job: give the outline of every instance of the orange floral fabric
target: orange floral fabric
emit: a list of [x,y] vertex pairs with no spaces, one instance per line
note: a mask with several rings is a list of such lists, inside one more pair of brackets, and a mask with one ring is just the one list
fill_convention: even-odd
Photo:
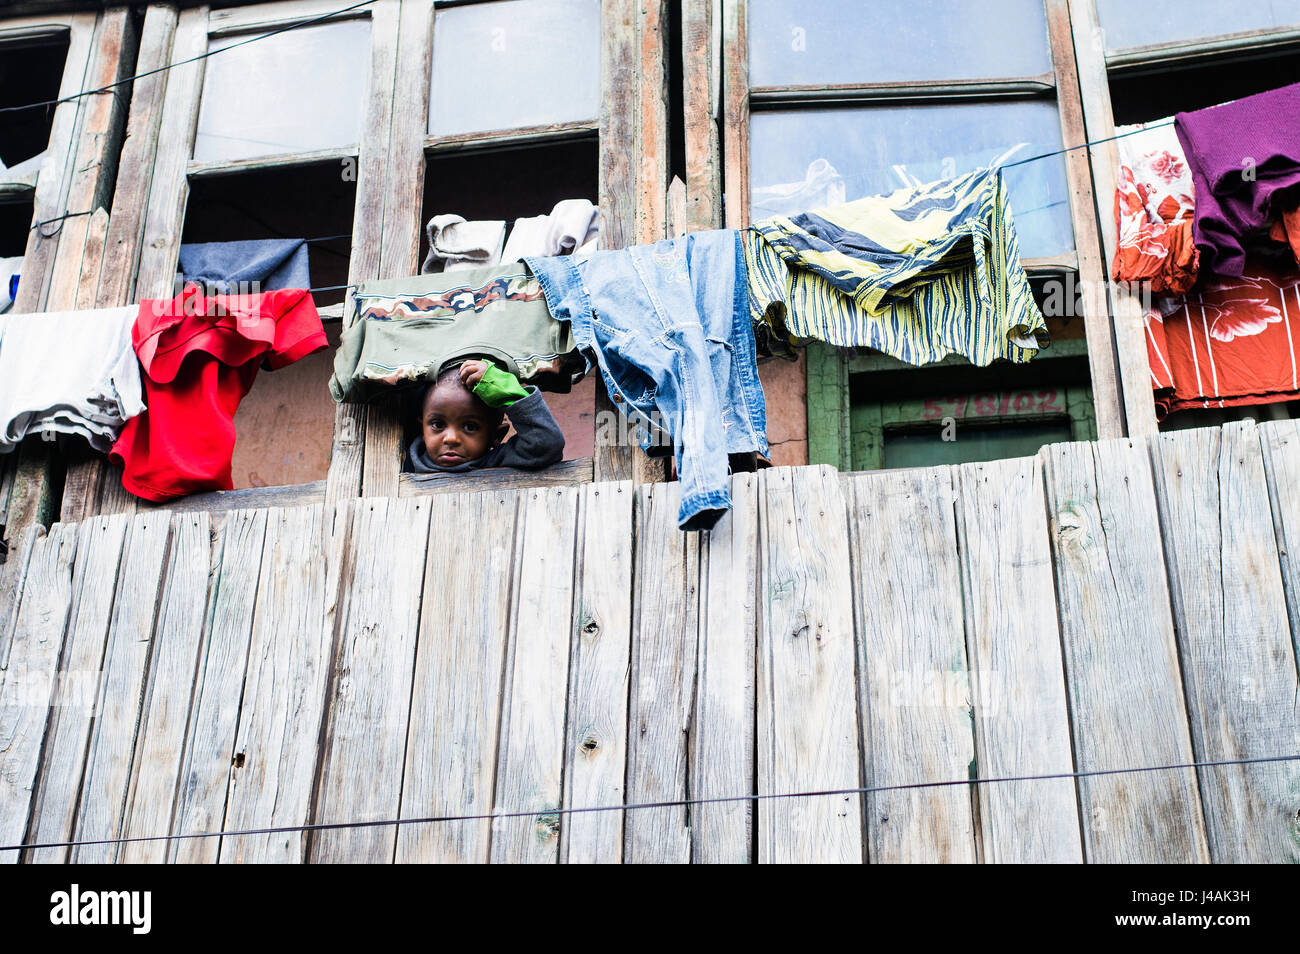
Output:
[[1153,123],[1116,127],[1120,163],[1115,208],[1118,231],[1118,245],[1111,276],[1117,281],[1147,284],[1151,291],[1164,294],[1184,294],[1197,282],[1198,254],[1193,237],[1194,195],[1191,174],[1173,127],[1163,120]]

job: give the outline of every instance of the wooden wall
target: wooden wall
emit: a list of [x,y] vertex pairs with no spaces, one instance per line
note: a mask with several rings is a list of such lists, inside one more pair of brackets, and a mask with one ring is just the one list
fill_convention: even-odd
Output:
[[[0,611],[0,846],[456,815],[470,820],[27,849],[21,861],[786,861],[1123,862],[1300,861],[1300,761],[1282,761],[1070,777],[1072,773],[1300,755],[1296,645],[1300,524],[1300,425],[1290,421],[1046,447],[1035,457],[953,467],[841,475],[826,467],[779,468],[732,478],[733,511],[708,534],[677,531],[678,485],[614,483],[347,501],[337,506],[104,516],[33,532],[5,566],[19,591]],[[875,792],[576,813],[561,809],[862,788]],[[967,784],[967,778],[1063,777]]]

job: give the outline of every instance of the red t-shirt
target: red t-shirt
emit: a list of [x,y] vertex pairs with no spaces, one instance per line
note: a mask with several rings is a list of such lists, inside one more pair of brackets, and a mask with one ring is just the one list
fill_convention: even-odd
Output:
[[133,328],[133,344],[142,365],[146,411],[128,421],[109,456],[123,466],[122,484],[132,494],[155,502],[198,492],[232,489],[231,465],[235,438],[234,415],[262,363],[274,371],[327,346],[326,336],[310,293],[303,289],[275,290],[257,295],[205,296],[192,284],[173,300],[144,300]]

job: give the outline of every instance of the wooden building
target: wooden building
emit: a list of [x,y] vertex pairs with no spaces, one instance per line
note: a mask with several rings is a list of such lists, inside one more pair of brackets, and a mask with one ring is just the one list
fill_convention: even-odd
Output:
[[[336,343],[348,285],[417,273],[430,214],[512,219],[576,196],[599,202],[606,249],[750,222],[770,197],[825,162],[852,199],[901,174],[933,179],[992,161],[1014,145],[1035,162],[1010,186],[1027,267],[1041,296],[1069,286],[1071,306],[1049,317],[1055,343],[1029,365],[905,367],[887,356],[811,346],[795,361],[762,361],[775,468],[733,476],[734,511],[711,533],[680,534],[665,468],[598,425],[614,409],[594,376],[555,402],[573,458],[542,474],[422,478],[401,473],[405,429],[400,403],[337,407],[327,398],[328,352],[259,378],[240,411],[235,490],[154,508],[129,497],[105,462],[76,447],[27,441],[0,468],[0,858],[7,860],[1300,861],[1300,581],[1288,541],[1300,533],[1300,434],[1287,406],[1198,414],[1156,425],[1141,308],[1106,276],[1114,249],[1115,127],[1299,81],[1300,25],[1264,4],[1224,15],[1219,3],[999,0],[960,9],[929,3],[785,3],[778,0],[343,0],[115,5],[27,0],[0,13],[0,161],[44,158],[0,182],[0,254],[24,257],[13,314],[111,306],[171,295],[181,243],[292,236],[312,238],[312,287]],[[473,549],[444,532],[452,523],[476,527]]]

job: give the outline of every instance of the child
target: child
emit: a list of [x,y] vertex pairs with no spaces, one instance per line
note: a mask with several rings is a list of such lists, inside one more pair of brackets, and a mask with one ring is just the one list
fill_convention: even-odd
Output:
[[[483,360],[469,360],[445,369],[426,390],[421,401],[421,435],[412,443],[408,454],[412,470],[419,473],[460,472],[495,466],[532,470],[544,468],[562,460],[564,437],[536,387],[523,388],[515,376]],[[502,443],[508,428],[503,418],[507,415],[516,432],[510,440]]]

